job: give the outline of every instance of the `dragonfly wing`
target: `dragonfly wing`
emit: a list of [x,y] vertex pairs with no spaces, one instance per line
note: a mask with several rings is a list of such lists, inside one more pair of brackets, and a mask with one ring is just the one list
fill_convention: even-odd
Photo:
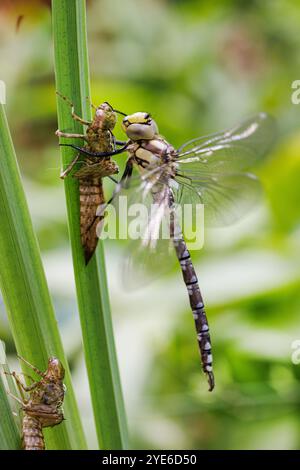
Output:
[[[148,191],[147,197],[143,196],[142,210],[145,213],[139,219],[137,235],[138,237],[134,239],[135,231],[131,229],[130,240],[123,268],[123,284],[130,289],[134,287],[148,284],[150,281],[164,274],[170,270],[175,261],[175,254],[172,240],[170,237],[169,186],[163,185],[160,192],[153,195],[151,190]],[[143,187],[142,192],[146,190]],[[129,232],[132,227],[129,226]]]
[[187,167],[186,171],[191,172],[196,168],[201,167],[202,172],[219,173],[230,173],[237,172],[248,169],[264,157],[274,141],[275,135],[275,122],[273,118],[265,113],[260,113],[248,119],[241,124],[229,130],[207,136],[194,139],[182,145],[178,150],[178,162],[180,167]]
[[260,182],[255,176],[249,173],[231,174],[203,174],[200,171],[196,177],[194,173],[193,179],[182,177],[175,177],[179,184],[175,193],[176,202],[182,206],[184,212],[184,204],[204,204],[204,218],[206,226],[217,227],[229,225],[238,220],[251,209],[257,205],[261,197],[262,189]]
[[159,238],[154,245],[146,247],[141,241],[131,240],[127,247],[122,269],[122,281],[125,288],[130,290],[147,285],[154,280],[164,275],[170,271],[176,262],[175,252],[172,240]]
[[[127,289],[131,289],[145,285],[152,280],[160,276],[170,270],[176,259],[172,240],[170,239],[169,214],[169,207],[170,189],[167,184],[159,183],[159,178],[163,171],[162,166],[154,171],[150,171],[141,176],[130,178],[129,186],[122,189],[114,202],[116,208],[119,212],[117,218],[127,223],[126,231],[122,228],[123,234],[127,234],[128,241],[126,248],[125,260],[122,269],[122,273],[123,283]],[[126,210],[126,219],[120,212],[120,210]]]

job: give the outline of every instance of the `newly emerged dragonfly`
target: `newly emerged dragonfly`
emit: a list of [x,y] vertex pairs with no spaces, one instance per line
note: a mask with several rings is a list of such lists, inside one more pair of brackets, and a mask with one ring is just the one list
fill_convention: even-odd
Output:
[[[17,374],[13,371],[12,373],[17,385],[22,399],[10,394],[20,405],[23,413],[22,422],[22,446],[24,450],[45,450],[45,443],[42,429],[46,427],[52,427],[61,423],[64,419],[62,407],[65,392],[65,388],[63,382],[65,372],[60,360],[54,357],[49,357],[47,370],[43,372],[38,369],[23,358],[18,357],[38,375],[42,378],[36,382],[30,377],[32,383],[28,386],[24,385]],[[24,394],[27,393],[27,398]]]
[[[79,180],[80,204],[80,222],[81,242],[84,249],[85,260],[87,264],[91,258],[96,248],[98,240],[96,232],[96,227],[103,216],[95,217],[96,213],[97,207],[105,202],[102,178],[107,177],[114,179],[110,176],[119,172],[117,164],[109,157],[96,159],[85,158],[79,170],[76,171],[73,176]],[[113,152],[118,144],[112,133],[116,123],[116,116],[115,112],[109,103],[105,102],[97,107],[91,104],[95,111],[94,117],[92,122],[84,120],[75,113],[73,104],[65,97],[56,93],[70,105],[73,119],[88,127],[85,134],[80,134],[68,133],[57,130],[55,135],[65,138],[79,138],[85,141],[85,149],[91,152]],[[61,178],[65,178],[79,161],[80,153],[79,153],[70,164],[61,174]]]
[[[129,265],[134,269],[135,263],[148,262],[158,267],[163,265],[171,244],[175,249],[189,297],[190,304],[194,317],[203,370],[207,376],[210,391],[214,388],[210,334],[203,300],[196,275],[187,246],[176,216],[175,203],[184,208],[185,204],[204,204],[205,223],[212,226],[227,225],[237,220],[256,203],[260,192],[259,180],[246,170],[260,160],[267,152],[274,138],[275,132],[274,119],[264,113],[258,114],[232,129],[207,136],[194,139],[184,144],[177,150],[159,135],[157,125],[148,113],[139,112],[123,118],[122,126],[129,139],[123,147],[115,152],[103,153],[94,153],[75,146],[79,151],[92,157],[103,158],[127,151],[129,155],[124,173],[115,191],[115,195],[125,188],[133,199],[142,201],[147,204],[154,201],[157,208],[148,221],[139,248],[132,251]],[[158,237],[159,228],[167,214],[170,221],[170,242],[168,243]],[[138,169],[140,174],[138,178],[132,175],[134,165]],[[97,214],[103,213],[102,207]]]

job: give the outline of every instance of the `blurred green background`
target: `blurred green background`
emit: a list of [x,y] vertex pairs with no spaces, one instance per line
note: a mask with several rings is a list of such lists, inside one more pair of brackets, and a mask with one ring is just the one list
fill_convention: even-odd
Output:
[[[89,0],[88,5],[89,51],[93,101],[97,104],[106,100],[127,113],[139,110],[151,112],[165,137],[176,147],[191,138],[226,128],[257,111],[269,111],[278,122],[277,142],[272,154],[257,170],[265,186],[265,198],[257,209],[230,228],[207,231],[204,250],[193,255],[206,304],[212,335],[216,382],[216,390],[210,394],[200,368],[193,322],[184,285],[178,269],[147,287],[128,294],[121,288],[119,274],[124,248],[117,240],[105,243],[109,284],[119,361],[133,448],[165,449],[294,449],[300,446],[300,366],[292,362],[293,342],[300,339],[300,268],[300,142],[299,119],[300,107],[291,103],[292,82],[300,77],[300,3],[296,0],[236,1],[149,0]],[[66,218],[63,184],[59,178],[60,166],[58,143],[54,133],[57,129],[50,10],[48,1],[5,1],[0,4],[0,77],[7,85],[7,112],[33,220],[43,255],[43,259],[64,342],[73,372],[74,384],[91,448],[97,448],[83,359]],[[12,369],[15,359],[15,351],[2,303],[0,303],[0,336],[6,343]],[[123,156],[117,160],[122,167]]]

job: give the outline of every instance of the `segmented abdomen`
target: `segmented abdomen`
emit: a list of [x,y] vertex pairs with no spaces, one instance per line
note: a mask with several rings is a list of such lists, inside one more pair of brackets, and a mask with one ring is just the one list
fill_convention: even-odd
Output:
[[209,386],[209,390],[212,391],[214,387],[214,378],[212,364],[212,360],[211,343],[207,318],[205,313],[203,300],[199,286],[197,277],[190,255],[183,237],[181,236],[174,240],[174,245],[178,259],[180,263],[184,281],[187,287],[191,309],[192,309],[200,352],[203,370],[207,375]]
[[38,418],[29,416],[25,412],[22,423],[22,445],[24,450],[45,450],[45,444],[43,435],[42,431],[42,427],[41,423]]
[[80,219],[81,241],[83,248],[84,246],[85,261],[88,263],[94,252],[97,246],[98,238],[96,232],[96,228],[98,223],[102,217],[97,217],[96,215],[97,207],[105,202],[104,197],[102,179],[100,178],[88,178],[84,179],[80,179],[79,189],[80,191]]
[[105,200],[104,198],[102,178],[119,172],[118,167],[115,162],[108,160],[104,160],[94,163],[91,162],[87,159],[86,163],[73,175],[79,180],[80,200],[80,220],[81,242],[84,249],[85,260],[87,265],[97,246],[98,238],[96,232],[97,225],[104,217],[97,217],[96,213],[98,206],[104,204]]

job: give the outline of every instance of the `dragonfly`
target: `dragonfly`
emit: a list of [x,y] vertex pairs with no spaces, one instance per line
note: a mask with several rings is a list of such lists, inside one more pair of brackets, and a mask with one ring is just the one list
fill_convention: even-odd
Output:
[[[103,158],[127,151],[128,157],[123,175],[115,189],[114,197],[124,191],[130,191],[134,198],[145,202],[150,200],[154,201],[157,209],[148,220],[139,247],[132,250],[129,260],[129,265],[134,268],[137,263],[156,263],[156,267],[164,265],[171,244],[179,262],[189,298],[189,302],[193,315],[203,371],[207,377],[210,392],[214,389],[215,382],[213,368],[211,340],[209,327],[203,299],[195,269],[183,234],[176,215],[175,205],[182,207],[186,204],[204,204],[205,224],[209,226],[222,226],[231,224],[257,204],[261,193],[261,186],[257,177],[249,172],[249,168],[260,161],[268,152],[274,140],[275,134],[275,120],[266,113],[259,113],[228,130],[190,140],[176,149],[159,134],[157,125],[149,113],[139,112],[124,117],[122,127],[128,138],[127,142],[119,149],[114,152],[102,153],[93,153],[84,148],[72,146],[89,157]],[[170,240],[167,244],[157,236],[159,228],[167,214],[169,218]],[[132,175],[135,167],[138,171],[139,176]],[[97,213],[103,213],[102,207]]]
[[19,398],[8,392],[21,406],[23,412],[22,423],[22,448],[25,450],[45,450],[45,443],[43,433],[43,428],[48,427],[52,427],[59,424],[64,420],[64,416],[62,408],[65,392],[65,387],[63,383],[65,372],[63,365],[57,357],[49,357],[47,369],[44,373],[20,356],[17,356],[42,379],[37,381],[30,377],[32,383],[27,387],[15,372],[11,373],[15,380],[22,399]]
[[[94,254],[98,241],[96,229],[102,216],[95,217],[97,207],[105,202],[102,179],[107,176],[115,182],[117,181],[111,176],[119,172],[118,165],[109,157],[96,159],[85,158],[79,170],[76,171],[73,176],[79,180],[80,208],[80,223],[81,241],[84,251],[85,261],[87,265]],[[56,136],[64,138],[76,138],[85,140],[85,148],[91,152],[107,152],[114,151],[119,143],[114,137],[113,132],[116,122],[116,113],[109,103],[105,102],[96,107],[96,106],[90,103],[95,112],[94,116],[92,121],[88,121],[79,116],[75,113],[73,103],[64,96],[57,92],[58,96],[64,99],[71,108],[71,112],[72,118],[87,127],[85,134],[71,133],[67,133],[60,130],[56,130]],[[78,162],[79,164],[80,153],[78,153],[65,170],[60,173],[63,180],[73,169]]]

